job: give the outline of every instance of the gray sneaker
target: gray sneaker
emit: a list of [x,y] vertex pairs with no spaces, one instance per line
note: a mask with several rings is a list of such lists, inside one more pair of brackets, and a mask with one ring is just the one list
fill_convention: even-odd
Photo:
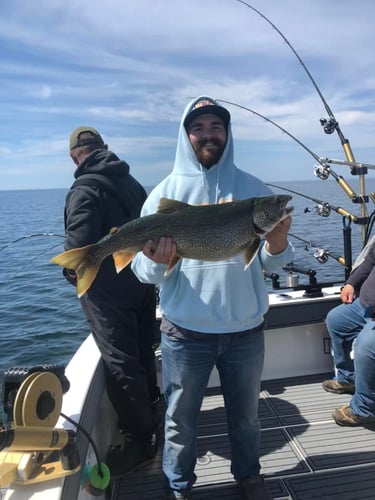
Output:
[[268,490],[263,477],[260,475],[254,475],[242,480],[238,481],[239,486],[242,491],[243,497],[246,500],[273,500]]
[[335,379],[329,379],[331,380],[327,380],[323,381],[322,386],[324,390],[331,393],[340,394],[349,394],[353,395],[355,392],[355,385],[351,383],[342,383],[338,381]]

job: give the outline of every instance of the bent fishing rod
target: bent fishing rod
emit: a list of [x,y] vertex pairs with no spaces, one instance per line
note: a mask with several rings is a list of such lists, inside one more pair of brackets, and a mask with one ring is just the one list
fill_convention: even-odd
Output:
[[[330,174],[352,201],[355,202],[361,200],[365,209],[365,217],[361,218],[356,218],[355,223],[367,224],[368,220],[367,215],[367,210],[365,205],[367,197],[362,196],[358,197],[351,187],[342,176],[337,174],[327,163],[334,161],[327,158],[324,159],[320,157],[301,141],[292,134],[290,132],[274,121],[258,112],[250,108],[228,100],[218,99],[218,102],[222,102],[239,108],[249,112],[263,119],[267,122],[270,123],[279,129],[297,143],[311,155],[319,164],[314,167],[314,173],[320,180],[327,180]],[[316,200],[311,200],[318,203],[320,202]],[[295,194],[299,194],[303,196],[299,193],[295,192]],[[343,213],[341,214],[347,216],[347,215]]]
[[36,237],[46,237],[44,236],[50,237],[54,237],[65,238],[65,236],[59,234],[53,233],[33,233],[35,234],[31,234],[23,236],[5,244],[4,246],[0,247],[0,252],[12,245],[15,244],[20,241],[31,238]]
[[[368,202],[368,198],[365,193],[365,174],[367,174],[367,167],[360,164],[356,164],[354,156],[348,139],[344,135],[340,129],[339,124],[318,85],[300,56],[286,37],[274,23],[260,11],[249,3],[243,0],[235,0],[253,11],[268,23],[279,35],[291,50],[304,70],[320,98],[328,115],[329,119],[323,118],[320,119],[320,123],[323,127],[324,132],[327,134],[332,134],[335,130],[339,137],[347,162],[345,162],[351,169],[352,175],[358,175],[359,177],[360,197],[353,199],[352,201],[361,204],[361,216],[364,220],[366,216],[366,208],[364,204]],[[363,241],[365,238],[366,229],[363,225],[362,230]]]
[[349,140],[345,138],[333,113],[318,85],[307,67],[300,56],[290,42],[277,26],[267,17],[263,13],[247,2],[243,0],[235,0],[252,10],[267,22],[280,36],[294,54],[307,75],[319,96],[329,117],[328,120],[323,118],[319,120],[326,134],[331,134],[336,131],[340,139],[346,157],[349,162],[355,162],[354,156],[350,146]]

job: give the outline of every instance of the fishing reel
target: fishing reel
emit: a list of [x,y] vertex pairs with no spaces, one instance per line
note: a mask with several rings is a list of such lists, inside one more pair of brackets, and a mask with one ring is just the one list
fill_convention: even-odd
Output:
[[345,258],[325,249],[318,247],[314,249],[313,255],[314,257],[319,263],[324,264],[328,261],[329,257],[333,258],[335,260],[340,264],[345,266]]
[[58,478],[73,474],[80,469],[80,461],[76,444],[76,435],[74,431],[55,427],[60,414],[63,392],[69,389],[69,383],[64,374],[64,368],[51,366],[38,366],[33,369],[12,369],[5,372],[4,390],[5,398],[4,409],[8,416],[9,423],[0,424],[0,487],[6,487],[13,483],[25,485]]
[[327,251],[321,248],[315,248],[314,253],[313,251],[313,256],[319,263],[323,264],[327,262],[329,257]]
[[69,422],[82,431],[93,447],[98,461],[94,466],[86,464],[82,470],[81,485],[91,496],[102,496],[110,481],[110,471],[106,464],[100,462],[97,453],[96,448],[89,434],[78,424],[61,412],[63,395],[69,390],[70,384],[66,376],[64,367],[57,365],[39,365],[29,368],[11,368],[4,372],[3,394],[4,394],[3,408],[9,423],[0,423],[0,488],[8,487],[12,484],[26,486],[75,474],[81,469],[81,462],[78,450],[77,432],[63,427],[56,427],[60,414]]
[[324,164],[319,164],[321,165],[316,165],[314,168],[314,175],[320,179],[323,180],[329,179],[328,178],[331,172],[329,167],[328,166]]
[[335,131],[338,126],[338,123],[334,117],[330,117],[328,120],[324,118],[322,118],[320,119],[320,123],[323,127],[325,133],[327,134],[331,134]]
[[323,203],[315,206],[315,210],[317,215],[324,217],[329,217],[329,216],[331,212],[331,208],[329,204],[327,203]]

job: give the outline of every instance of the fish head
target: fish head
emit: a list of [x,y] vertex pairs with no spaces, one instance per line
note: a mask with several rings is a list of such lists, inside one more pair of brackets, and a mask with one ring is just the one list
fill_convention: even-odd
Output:
[[253,210],[252,217],[253,215],[253,222],[256,233],[261,234],[265,234],[269,232],[280,222],[290,215],[293,210],[293,207],[288,207],[287,204],[293,198],[289,195],[283,195],[278,195],[262,196],[254,199]]

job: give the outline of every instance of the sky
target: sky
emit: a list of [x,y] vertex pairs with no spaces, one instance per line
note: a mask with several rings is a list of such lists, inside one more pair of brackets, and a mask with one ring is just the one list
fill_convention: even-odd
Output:
[[[173,166],[179,122],[185,106],[191,99],[204,94],[220,100],[231,112],[236,165],[268,182],[313,179],[316,156],[342,161],[345,157],[338,133],[326,134],[319,119],[329,117],[321,98],[293,51],[276,30],[248,5],[258,10],[271,21],[290,43],[308,69],[339,125],[343,138],[348,140],[357,163],[375,164],[375,0],[254,0],[245,3],[239,0],[109,0],[103,2],[88,0],[2,0],[0,4],[0,107],[0,190],[69,188],[73,180],[74,166],[69,156],[68,143],[71,130],[82,125],[90,125],[98,129],[111,150],[130,164],[132,174],[146,186],[155,185],[169,173]],[[350,168],[344,165],[330,164],[336,174],[350,179]]]

